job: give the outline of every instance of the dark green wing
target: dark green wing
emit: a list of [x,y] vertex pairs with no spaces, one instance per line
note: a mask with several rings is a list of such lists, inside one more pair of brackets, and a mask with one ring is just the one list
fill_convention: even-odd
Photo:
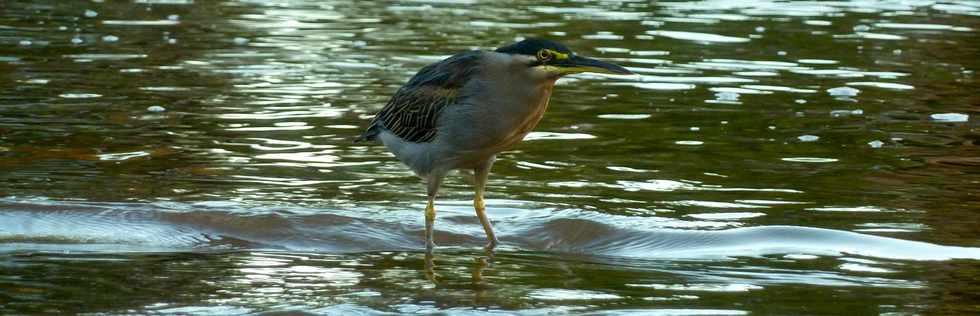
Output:
[[429,142],[435,137],[437,119],[444,108],[456,103],[460,90],[473,76],[477,70],[481,52],[473,51],[458,54],[436,63],[426,66],[410,79],[408,83],[399,89],[375,117],[367,129],[358,140],[371,140],[375,139],[381,128],[385,129],[405,140],[413,142]]

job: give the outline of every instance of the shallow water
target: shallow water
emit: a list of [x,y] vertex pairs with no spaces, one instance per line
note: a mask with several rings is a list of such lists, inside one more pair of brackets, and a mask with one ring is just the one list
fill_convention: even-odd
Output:
[[[698,2],[510,2],[152,1],[127,2],[9,1],[0,3],[0,252],[0,313],[158,313],[235,314],[271,311],[303,311],[316,314],[389,313],[559,313],[699,315],[977,313],[980,289],[980,158],[976,79],[980,1]],[[435,257],[422,253],[424,187],[380,146],[351,143],[371,116],[419,67],[461,50],[489,49],[530,35],[562,41],[580,53],[623,64],[639,76],[577,75],[560,81],[545,119],[523,145],[500,156],[489,182],[488,211],[504,243],[492,258],[479,249],[485,238],[471,208],[472,191],[463,177],[450,177],[439,199]]]

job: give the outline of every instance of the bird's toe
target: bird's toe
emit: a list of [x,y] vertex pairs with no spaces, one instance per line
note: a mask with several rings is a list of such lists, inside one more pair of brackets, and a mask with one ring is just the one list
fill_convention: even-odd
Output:
[[496,239],[492,239],[488,241],[488,242],[484,247],[485,250],[489,251],[493,251],[499,243],[500,242]]

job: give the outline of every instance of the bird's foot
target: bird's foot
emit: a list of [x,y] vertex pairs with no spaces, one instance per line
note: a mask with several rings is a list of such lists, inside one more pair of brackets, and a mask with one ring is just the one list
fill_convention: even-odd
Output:
[[493,252],[496,247],[499,243],[499,241],[495,238],[491,239],[490,239],[488,243],[484,246],[484,249],[488,252]]

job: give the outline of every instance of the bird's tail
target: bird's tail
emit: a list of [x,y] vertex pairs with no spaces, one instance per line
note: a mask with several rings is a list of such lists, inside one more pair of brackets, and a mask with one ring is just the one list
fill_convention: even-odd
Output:
[[380,131],[379,131],[377,126],[376,125],[372,125],[353,141],[354,143],[358,143],[366,141],[372,141],[376,139]]

